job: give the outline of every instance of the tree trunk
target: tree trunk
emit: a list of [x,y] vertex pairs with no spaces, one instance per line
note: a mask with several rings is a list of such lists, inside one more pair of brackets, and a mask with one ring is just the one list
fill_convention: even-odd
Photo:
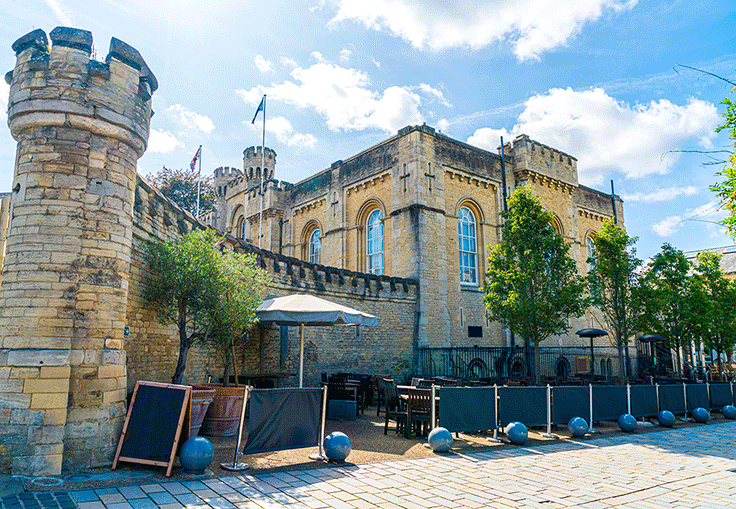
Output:
[[541,362],[539,346],[539,341],[534,341],[534,351],[535,373],[535,382],[537,386],[541,385]]
[[187,336],[186,325],[186,302],[179,302],[179,317],[177,325],[179,334],[180,345],[176,368],[172,380],[172,384],[181,384],[186,366],[187,355],[191,345],[191,339]]
[[626,375],[625,364],[623,345],[619,342],[618,348],[619,370],[619,374],[621,383],[624,383]]

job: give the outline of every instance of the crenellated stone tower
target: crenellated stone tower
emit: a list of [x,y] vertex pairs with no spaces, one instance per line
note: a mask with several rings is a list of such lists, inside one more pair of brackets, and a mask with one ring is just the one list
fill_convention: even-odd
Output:
[[0,471],[33,475],[58,474],[62,471],[110,464],[125,416],[126,378],[126,356],[123,343],[131,256],[133,202],[136,183],[136,162],[144,152],[148,141],[152,93],[157,87],[156,79],[136,49],[113,37],[105,63],[90,59],[92,35],[86,30],[58,27],[49,33],[53,45],[49,47],[45,31],[35,30],[17,40],[12,47],[18,58],[14,69],[5,75],[10,87],[8,122],[12,135],[18,141],[7,248],[0,290]]

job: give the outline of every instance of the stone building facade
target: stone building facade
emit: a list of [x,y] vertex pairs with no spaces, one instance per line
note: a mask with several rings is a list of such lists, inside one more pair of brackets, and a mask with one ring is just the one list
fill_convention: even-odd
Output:
[[[570,244],[581,274],[587,273],[587,261],[593,235],[605,219],[614,217],[623,225],[622,200],[579,184],[575,157],[521,135],[505,145],[503,156],[454,140],[426,125],[404,127],[397,134],[296,184],[275,180],[276,153],[267,147],[265,157],[260,146],[244,150],[243,170],[227,167],[215,169],[216,210],[204,217],[205,222],[247,242],[258,245],[264,249],[327,266],[414,279],[419,282],[417,346],[421,347],[510,346],[511,338],[501,326],[486,319],[481,288],[489,249],[499,241],[502,227],[500,213],[504,206],[503,185],[505,171],[508,195],[520,185],[529,186],[555,218],[555,227]],[[600,318],[592,310],[572,324],[573,331],[586,326],[601,327]],[[555,338],[555,346],[580,345],[580,339],[572,335]]]
[[[0,288],[0,474],[49,475],[111,464],[124,420],[127,395],[138,380],[170,381],[178,350],[177,334],[142,297],[147,271],[144,256],[146,241],[169,240],[205,225],[164,197],[135,172],[136,162],[146,148],[156,79],[136,49],[113,37],[105,63],[90,58],[92,34],[84,30],[58,27],[48,34],[36,29],[12,44],[17,57],[15,68],[4,76],[10,87],[8,125],[18,144]],[[488,246],[499,242],[504,166],[510,191],[518,185],[529,185],[556,216],[556,227],[571,243],[582,272],[586,271],[587,238],[612,212],[612,196],[578,185],[575,158],[521,136],[505,147],[505,158],[444,136],[428,126],[413,126],[295,185],[274,180],[276,152],[254,148],[245,150],[243,170],[217,168],[218,207],[206,220],[224,233],[223,247],[254,254],[271,278],[269,293],[279,295],[306,291],[379,316],[378,327],[332,327],[306,332],[305,383],[316,384],[320,373],[338,371],[390,373],[401,379],[415,372],[419,347],[505,345],[510,341],[498,324],[487,323],[482,305],[481,283]],[[272,375],[284,385],[296,384],[297,329],[260,324],[239,349],[239,369],[246,375]],[[185,377],[192,382],[220,372],[221,362],[202,346],[191,351]],[[621,202],[616,198],[617,215],[622,222]]]

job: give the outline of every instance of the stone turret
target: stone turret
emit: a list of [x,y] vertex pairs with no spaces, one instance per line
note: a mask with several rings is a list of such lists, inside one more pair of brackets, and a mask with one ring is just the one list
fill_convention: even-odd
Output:
[[253,146],[245,149],[243,153],[243,169],[248,186],[250,188],[259,186],[261,181],[261,165],[266,169],[262,180],[267,181],[274,178],[276,159],[276,152],[268,147],[265,148],[265,158],[262,151],[262,147],[257,147]]
[[151,95],[157,88],[156,79],[137,50],[113,37],[105,63],[90,59],[92,36],[88,31],[59,26],[49,33],[53,45],[49,47],[45,31],[35,30],[15,41],[16,66],[4,76],[10,86],[8,125],[18,144],[13,183],[12,210],[0,291],[0,380],[4,372],[14,373],[11,385],[0,385],[0,471],[29,475],[46,475],[110,464],[125,417],[126,367],[124,336],[132,235],[132,212],[136,180],[136,162],[146,150],[151,114]]

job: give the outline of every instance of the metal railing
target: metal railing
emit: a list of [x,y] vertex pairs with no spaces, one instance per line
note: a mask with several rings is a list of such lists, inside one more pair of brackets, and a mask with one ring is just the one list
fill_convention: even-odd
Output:
[[[514,347],[449,347],[447,348],[418,348],[418,375],[425,377],[450,377],[468,380],[486,378],[521,378],[534,376],[534,348]],[[578,372],[578,360],[590,361],[590,347],[540,347],[541,376],[560,377],[575,376]],[[615,356],[610,347],[594,347],[595,366],[594,371],[595,375],[612,376],[609,367]],[[603,359],[606,371],[601,373],[601,359]]]

